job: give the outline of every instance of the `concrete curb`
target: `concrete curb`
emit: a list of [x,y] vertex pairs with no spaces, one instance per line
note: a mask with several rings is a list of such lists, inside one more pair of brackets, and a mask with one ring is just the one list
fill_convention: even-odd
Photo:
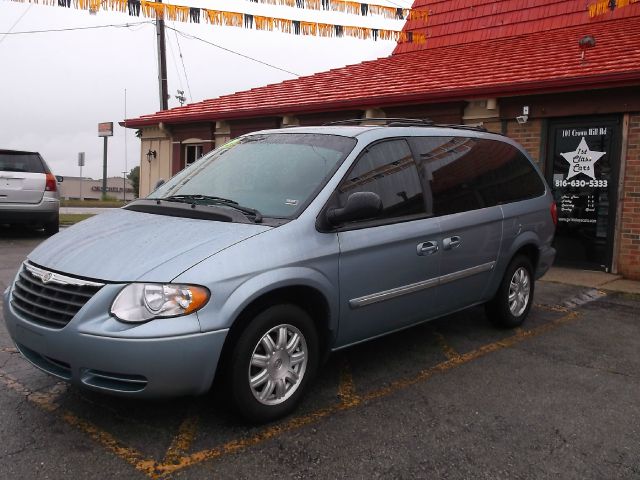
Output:
[[559,267],[553,267],[539,280],[547,282],[566,284],[588,287],[608,291],[636,294],[640,295],[640,282],[631,280],[623,279],[621,275],[616,275],[603,272],[574,269]]

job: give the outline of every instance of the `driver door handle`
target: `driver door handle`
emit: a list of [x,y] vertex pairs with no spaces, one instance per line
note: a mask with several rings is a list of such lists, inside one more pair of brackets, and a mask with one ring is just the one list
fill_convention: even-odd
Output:
[[417,245],[417,255],[422,256],[434,254],[438,251],[438,241],[428,241],[426,242],[422,242]]

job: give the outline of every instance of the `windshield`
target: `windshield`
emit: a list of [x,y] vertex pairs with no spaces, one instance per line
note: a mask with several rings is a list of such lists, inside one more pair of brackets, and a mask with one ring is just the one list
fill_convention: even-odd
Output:
[[343,161],[356,144],[356,139],[341,136],[318,134],[275,133],[248,135],[232,141],[199,160],[150,194],[147,198],[156,199],[196,196],[199,203],[207,203],[207,197],[216,197],[245,208],[257,210],[263,216],[281,218],[293,218],[307,204],[311,197],[325,182],[328,176],[339,163]]

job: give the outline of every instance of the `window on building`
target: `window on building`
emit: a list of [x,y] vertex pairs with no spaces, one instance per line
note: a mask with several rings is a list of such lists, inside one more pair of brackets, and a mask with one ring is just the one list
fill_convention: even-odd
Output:
[[185,146],[185,168],[193,163],[200,158],[203,154],[203,147],[201,144],[197,144],[189,145],[189,144]]

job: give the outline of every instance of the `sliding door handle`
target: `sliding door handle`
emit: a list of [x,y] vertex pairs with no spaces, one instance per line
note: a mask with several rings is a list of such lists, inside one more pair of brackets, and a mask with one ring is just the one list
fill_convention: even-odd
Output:
[[454,236],[446,238],[443,241],[443,249],[448,250],[454,249],[455,248],[461,245],[462,241],[460,236]]
[[438,251],[438,245],[437,241],[427,241],[417,245],[417,255],[422,256],[434,254]]

